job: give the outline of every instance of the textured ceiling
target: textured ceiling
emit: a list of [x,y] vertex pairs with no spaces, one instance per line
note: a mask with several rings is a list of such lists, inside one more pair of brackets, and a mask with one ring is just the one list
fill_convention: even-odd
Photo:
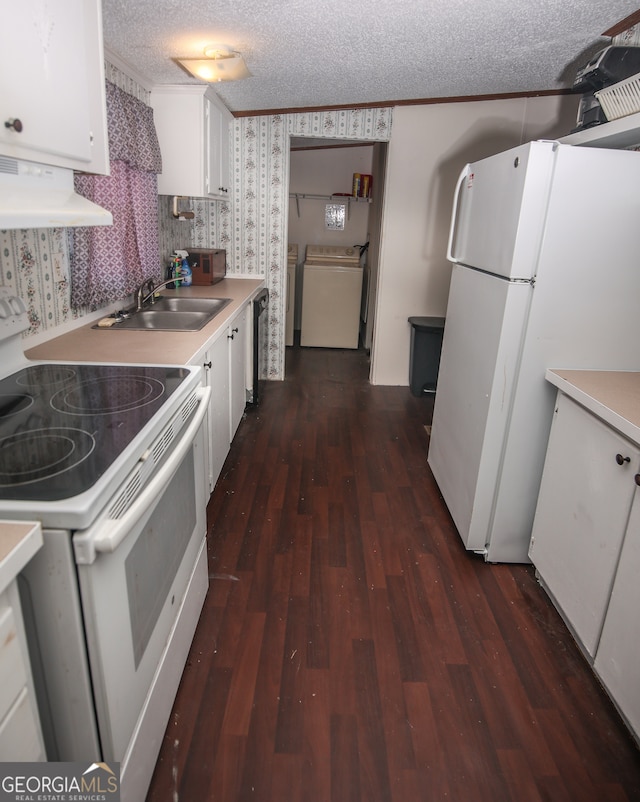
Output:
[[253,76],[241,81],[215,85],[220,97],[233,112],[359,104],[447,97],[543,91],[570,87],[576,71],[594,51],[610,43],[600,35],[636,10],[637,0],[449,0],[322,0],[103,0],[104,38],[107,49],[132,68],[148,85],[195,83],[172,59],[200,55],[206,43],[224,43],[242,52]]

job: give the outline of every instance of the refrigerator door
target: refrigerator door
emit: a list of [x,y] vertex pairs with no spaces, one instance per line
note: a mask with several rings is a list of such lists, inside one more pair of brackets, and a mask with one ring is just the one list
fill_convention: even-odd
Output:
[[466,265],[510,279],[529,279],[535,275],[540,238],[546,216],[546,203],[550,187],[557,144],[550,142],[533,142],[466,166],[459,177],[456,189],[447,256],[450,261]]
[[456,264],[453,269],[433,419],[428,461],[454,522],[467,549],[484,552],[491,527],[494,493],[501,467],[503,446],[509,423],[512,396],[517,375],[523,338],[533,289],[529,283],[512,282]]
[[[638,153],[532,142],[522,200],[530,209],[519,216],[517,240],[528,240],[537,260],[534,283],[507,282],[469,267],[454,266],[434,411],[429,462],[467,549],[482,551],[491,562],[525,562],[556,394],[544,377],[546,368],[640,370],[640,318],[638,314],[640,233],[640,158]],[[545,214],[531,207],[528,185],[537,187],[544,163],[537,157],[549,148],[554,157],[550,159],[551,188],[541,202]],[[540,241],[525,231],[529,219]],[[524,253],[516,241],[514,259]],[[486,288],[504,285],[509,288],[491,292]],[[477,236],[482,238],[481,227],[472,224]],[[469,251],[483,250],[470,243]],[[593,192],[594,180],[599,188],[596,197]]]
[[[637,309],[640,296],[640,271],[637,264],[640,251],[640,193],[640,162],[639,153],[559,145],[555,161],[553,183],[548,202],[548,213],[539,259],[509,423],[509,431],[504,444],[500,481],[494,491],[494,508],[487,560],[525,562],[554,407],[555,389],[544,379],[546,368],[640,370],[640,316]],[[598,194],[595,200],[591,189],[597,176]],[[586,220],[594,223],[586,228]]]

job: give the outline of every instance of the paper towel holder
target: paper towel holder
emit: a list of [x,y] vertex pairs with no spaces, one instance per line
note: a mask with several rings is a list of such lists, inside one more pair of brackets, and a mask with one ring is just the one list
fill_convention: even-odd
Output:
[[190,198],[185,196],[174,196],[172,209],[173,217],[182,220],[190,220],[196,216],[191,208]]

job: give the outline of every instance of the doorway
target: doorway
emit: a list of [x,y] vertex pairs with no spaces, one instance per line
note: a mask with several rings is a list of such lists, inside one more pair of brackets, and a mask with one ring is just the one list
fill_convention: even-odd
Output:
[[[289,159],[289,205],[287,238],[289,258],[295,258],[295,292],[288,295],[289,315],[293,314],[293,333],[287,343],[297,347],[300,340],[302,299],[306,245],[325,245],[335,247],[359,247],[362,251],[363,288],[359,316],[359,346],[369,354],[372,348],[375,317],[387,143],[368,140],[338,140],[330,138],[291,137]],[[354,173],[371,177],[369,197],[354,198],[352,193]],[[338,223],[330,216],[336,214]]]

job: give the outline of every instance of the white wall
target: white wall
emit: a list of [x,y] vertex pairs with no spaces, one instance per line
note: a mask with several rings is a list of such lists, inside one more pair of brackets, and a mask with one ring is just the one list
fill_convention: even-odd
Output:
[[[371,174],[373,145],[360,147],[334,147],[309,150],[292,150],[290,156],[290,193],[304,193],[326,195],[351,192],[353,172]],[[327,203],[340,203],[339,199],[331,201],[299,199],[300,214],[298,215],[296,200],[290,197],[288,239],[289,243],[298,243],[299,261],[304,260],[304,249],[307,244],[350,245],[366,242],[369,205],[364,203],[354,203],[350,206],[348,219],[342,231],[327,229],[325,225],[325,207]]]
[[409,385],[410,328],[408,316],[445,316],[451,269],[446,259],[446,247],[455,181],[465,164],[535,139],[560,137],[567,134],[575,124],[578,100],[577,96],[551,96],[547,97],[395,107],[392,134],[389,145],[382,229],[378,299],[372,355],[371,383],[386,385]]

